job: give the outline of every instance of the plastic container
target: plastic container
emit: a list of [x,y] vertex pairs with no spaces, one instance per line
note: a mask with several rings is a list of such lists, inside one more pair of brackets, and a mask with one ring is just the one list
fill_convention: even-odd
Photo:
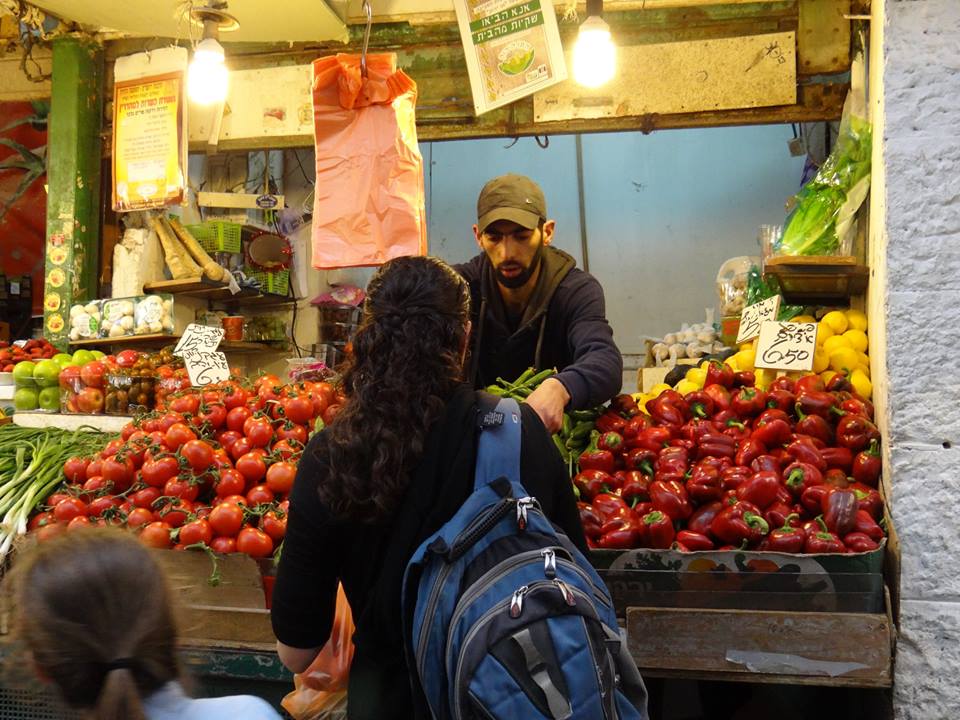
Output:
[[224,332],[224,340],[234,342],[244,341],[244,316],[238,315],[233,316],[227,316],[222,318],[222,325]]
[[106,386],[104,404],[106,414],[113,415],[134,415],[152,411],[155,405],[155,396],[157,379],[151,368],[139,370],[131,369],[111,373],[106,376]]
[[85,385],[79,375],[66,378],[61,375],[60,384],[60,412],[67,414],[104,414],[104,394],[102,389]]
[[760,259],[753,257],[744,256],[728,259],[719,269],[716,280],[716,284],[719,301],[719,316],[740,315],[747,304],[747,292],[749,272],[752,265],[760,265]]
[[325,344],[344,344],[350,341],[359,324],[360,308],[354,306],[326,304],[318,307],[319,316],[318,341]]
[[261,292],[266,294],[287,295],[289,291],[289,278],[290,274],[289,270],[284,270],[273,272],[258,271],[247,268],[244,274],[249,278],[255,280],[259,283]]
[[170,334],[174,333],[174,319],[173,296],[168,294],[154,294],[106,300],[102,304],[102,314],[99,337],[112,338],[136,335]]
[[102,313],[101,309],[102,305],[100,300],[94,300],[86,303],[75,304],[70,307],[68,329],[68,336],[70,341],[76,341],[100,337],[101,319]]
[[14,381],[12,372],[0,372],[0,386],[5,386],[14,385]]
[[224,252],[231,253],[241,253],[241,245],[242,225],[223,221],[206,221],[199,224],[185,226],[186,230],[191,233],[203,249],[210,253]]

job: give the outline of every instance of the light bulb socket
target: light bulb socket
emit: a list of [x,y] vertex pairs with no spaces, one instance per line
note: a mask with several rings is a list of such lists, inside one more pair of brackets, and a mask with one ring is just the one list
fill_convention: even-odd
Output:
[[603,0],[587,0],[586,5],[586,13],[588,18],[594,16],[599,17],[603,17]]

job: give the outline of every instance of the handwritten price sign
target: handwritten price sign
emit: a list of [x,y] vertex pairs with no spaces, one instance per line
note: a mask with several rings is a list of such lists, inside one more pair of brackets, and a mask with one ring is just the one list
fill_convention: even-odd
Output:
[[781,298],[779,294],[765,300],[747,307],[742,311],[740,324],[736,343],[739,344],[750,340],[759,335],[762,323],[768,321],[775,321],[778,314]]
[[775,369],[808,371],[812,369],[816,343],[817,323],[799,323],[766,321],[761,324],[755,363],[756,367]]
[[192,386],[200,387],[215,383],[222,382],[230,378],[230,371],[225,354],[221,352],[195,351],[183,353],[184,363]]
[[173,351],[174,355],[185,357],[187,353],[198,352],[204,352],[213,353],[219,345],[224,335],[223,328],[212,327],[193,323],[188,325],[184,333]]

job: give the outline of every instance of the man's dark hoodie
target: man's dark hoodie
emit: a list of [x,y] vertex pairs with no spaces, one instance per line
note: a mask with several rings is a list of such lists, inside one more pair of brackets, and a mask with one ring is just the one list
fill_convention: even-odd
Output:
[[482,253],[468,262],[454,267],[470,284],[473,341],[468,366],[476,387],[483,387],[495,382],[498,377],[510,380],[516,379],[531,365],[539,370],[555,367],[560,371],[557,376],[570,395],[569,409],[583,409],[601,404],[619,392],[622,384],[622,355],[613,340],[612,331],[606,318],[603,289],[594,277],[576,268],[574,259],[565,252],[549,246],[543,249],[541,273],[523,315],[518,318],[509,318],[489,259]]

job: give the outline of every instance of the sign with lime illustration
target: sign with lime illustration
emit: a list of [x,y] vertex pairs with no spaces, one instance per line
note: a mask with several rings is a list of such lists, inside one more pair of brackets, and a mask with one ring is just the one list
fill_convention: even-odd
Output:
[[527,96],[566,79],[566,67],[557,27],[556,17],[551,0],[533,0],[519,3],[514,0],[454,0],[462,41],[464,46],[476,114],[480,114]]

